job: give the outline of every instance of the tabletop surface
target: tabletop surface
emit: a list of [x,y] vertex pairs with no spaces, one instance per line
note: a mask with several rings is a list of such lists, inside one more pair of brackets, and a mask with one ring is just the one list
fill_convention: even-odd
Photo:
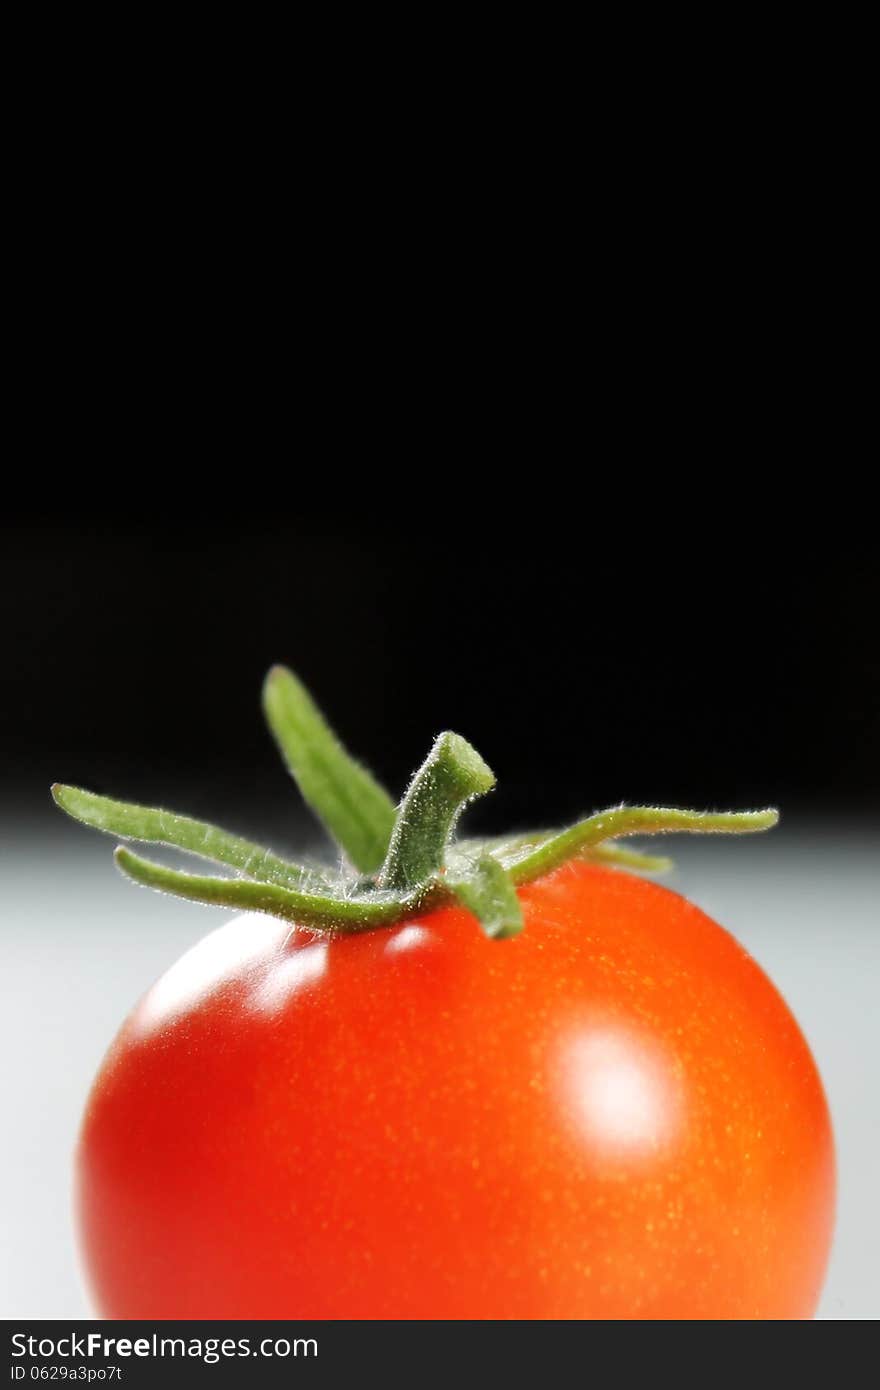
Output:
[[[73,1319],[91,1316],[77,1268],[70,1220],[71,1153],[87,1089],[109,1042],[131,1004],[182,951],[224,919],[222,913],[136,889],[113,872],[108,843],[80,832],[40,834],[7,825],[0,840],[0,954],[0,1027],[3,1031],[1,1087],[6,1127],[0,1158],[3,1241],[0,1250],[0,1317]],[[782,826],[774,835],[741,842],[671,840],[678,867],[668,882],[735,933],[782,990],[809,1040],[829,1094],[838,1148],[839,1204],[834,1253],[818,1316],[830,1320],[880,1317],[880,1205],[876,1197],[876,1172],[880,1156],[880,827]]]

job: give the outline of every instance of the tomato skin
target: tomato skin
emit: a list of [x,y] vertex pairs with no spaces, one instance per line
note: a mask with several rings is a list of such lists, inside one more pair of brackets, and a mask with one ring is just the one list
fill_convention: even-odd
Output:
[[510,942],[489,941],[464,909],[443,909],[402,926],[327,941],[260,916],[235,919],[197,945],[141,1001],[114,1042],[90,1096],[78,1150],[76,1205],[86,1266],[100,1313],[115,1318],[804,1318],[816,1309],[834,1222],[834,1156],[828,1108],[811,1054],[781,996],[736,941],[680,895],[616,870],[571,863],[520,891],[526,930]]

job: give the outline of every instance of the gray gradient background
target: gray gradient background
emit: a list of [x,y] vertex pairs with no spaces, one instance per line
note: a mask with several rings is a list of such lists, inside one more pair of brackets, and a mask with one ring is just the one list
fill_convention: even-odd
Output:
[[[70,1216],[71,1155],[86,1093],[104,1051],[131,1003],[183,950],[223,920],[224,913],[158,896],[122,881],[111,864],[111,841],[62,822],[35,835],[28,825],[5,824],[0,839],[2,894],[0,1003],[4,1132],[0,1164],[3,1242],[0,1254],[0,1314],[5,1317],[81,1318],[90,1313],[78,1272]],[[839,1210],[833,1257],[819,1315],[833,1320],[880,1317],[880,1209],[876,1172],[880,1153],[880,1009],[877,997],[880,961],[880,825],[802,822],[790,817],[773,835],[739,842],[669,840],[679,866],[669,881],[737,935],[781,988],[811,1043],[829,1093],[839,1151]]]

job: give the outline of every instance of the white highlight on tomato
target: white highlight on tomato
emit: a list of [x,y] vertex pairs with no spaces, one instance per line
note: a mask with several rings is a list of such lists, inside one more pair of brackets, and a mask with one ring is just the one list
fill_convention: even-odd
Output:
[[280,962],[273,962],[270,968],[256,986],[249,1001],[253,1008],[266,1012],[274,1012],[283,1008],[293,996],[320,980],[326,971],[328,959],[328,942],[315,942],[292,950],[287,958]]
[[137,1012],[136,1023],[146,1031],[162,1026],[179,1014],[193,1007],[220,986],[244,974],[251,960],[266,957],[276,942],[280,948],[289,930],[285,924],[261,914],[246,914],[235,919],[209,934],[184,954],[156,983],[143,1000]]
[[398,930],[390,938],[385,948],[385,954],[392,954],[402,953],[412,949],[430,938],[431,932],[426,928],[414,925],[409,925]]
[[680,1107],[668,1070],[652,1045],[623,1027],[605,1026],[583,1033],[567,1043],[564,1073],[567,1099],[579,1129],[600,1150],[609,1156],[618,1153],[632,1156],[642,1151],[649,1153],[668,1140],[677,1126]]

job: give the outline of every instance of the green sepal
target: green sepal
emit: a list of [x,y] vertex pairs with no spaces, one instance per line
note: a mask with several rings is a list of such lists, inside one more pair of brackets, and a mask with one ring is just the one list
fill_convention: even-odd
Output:
[[[555,839],[560,832],[543,831],[483,839],[467,839],[453,846],[453,853],[465,854],[472,858],[480,852],[490,852],[505,868],[510,869],[548,841]],[[644,854],[609,842],[593,846],[579,853],[577,857],[647,873],[664,873],[672,869],[674,862],[670,857]]]
[[415,897],[407,899],[379,893],[346,899],[294,891],[274,884],[244,879],[228,879],[184,873],[146,859],[123,847],[117,847],[114,857],[120,870],[140,884],[198,902],[234,909],[267,913],[300,927],[322,931],[357,932],[394,924],[418,909],[419,903]]
[[125,839],[167,845],[201,857],[233,867],[248,877],[290,888],[321,880],[319,873],[288,862],[262,846],[231,834],[211,824],[160,809],[119,801],[67,785],[55,784],[51,790],[56,804],[73,818],[89,826]]
[[482,855],[471,865],[467,876],[455,880],[448,876],[444,881],[444,887],[468,910],[477,918],[486,936],[498,940],[517,936],[522,930],[524,925],[521,906],[509,874],[498,860],[489,855]]
[[592,862],[607,863],[626,869],[632,869],[644,873],[667,873],[674,867],[674,860],[667,856],[655,856],[624,848],[613,843],[596,845],[579,856]]
[[672,808],[646,807],[619,807],[592,816],[545,840],[510,866],[510,872],[514,882],[519,885],[543,876],[570,859],[587,856],[598,845],[610,839],[632,835],[685,832],[694,833],[752,833],[772,828],[778,821],[778,812],[773,809],[736,813],[697,812]]
[[375,873],[384,862],[395,822],[396,810],[394,801],[368,770],[350,756],[320,712],[303,684],[286,667],[276,666],[270,670],[263,687],[263,705],[266,718],[288,768],[303,797],[347,855],[353,866],[365,875]]

